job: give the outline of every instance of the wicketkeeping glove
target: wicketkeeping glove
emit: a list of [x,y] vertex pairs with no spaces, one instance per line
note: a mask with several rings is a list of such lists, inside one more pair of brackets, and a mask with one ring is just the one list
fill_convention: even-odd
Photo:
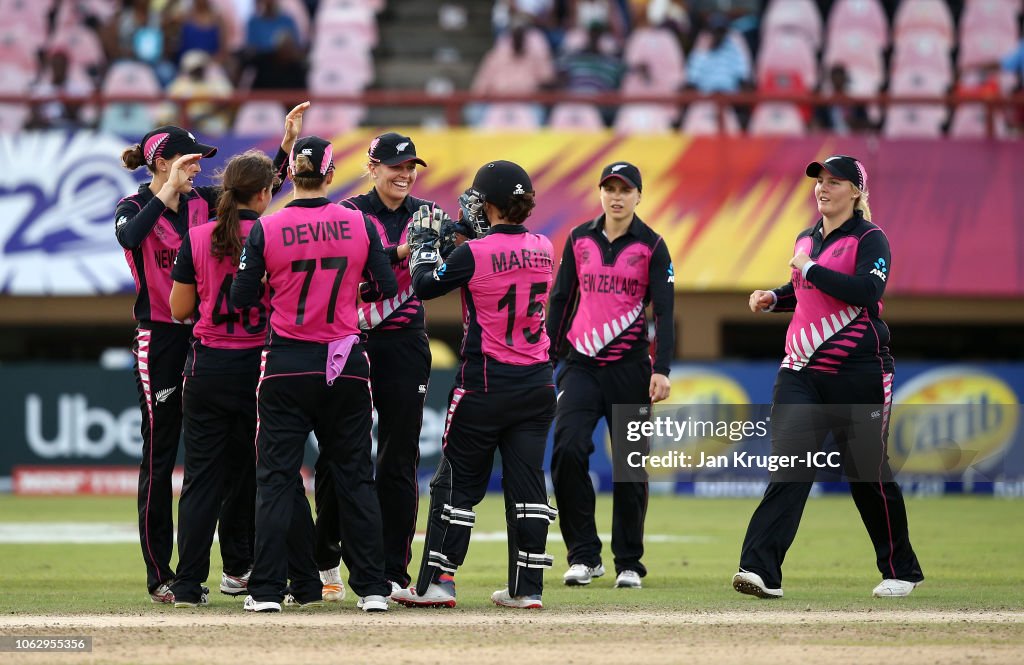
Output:
[[442,224],[447,215],[438,206],[432,209],[424,204],[415,212],[409,224],[407,238],[410,249],[409,269],[411,274],[420,266],[428,266],[431,270],[441,265],[442,261],[439,250],[440,234]]
[[465,223],[474,233],[473,237],[483,236],[491,228],[484,212],[485,197],[482,193],[470,187],[459,197],[458,202],[460,208],[459,221]]

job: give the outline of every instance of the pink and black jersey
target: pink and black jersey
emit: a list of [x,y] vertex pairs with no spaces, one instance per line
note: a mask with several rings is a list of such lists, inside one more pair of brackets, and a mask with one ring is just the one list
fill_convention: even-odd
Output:
[[398,259],[397,246],[407,243],[407,227],[414,213],[423,205],[434,207],[434,202],[408,196],[397,209],[391,210],[381,199],[375,188],[370,192],[341,201],[340,205],[363,212],[368,220],[374,224],[385,250],[398,283],[398,293],[393,297],[373,302],[361,302],[359,306],[359,326],[364,331],[422,330],[426,326],[422,301],[416,296],[412,287],[412,279],[408,269],[408,259]]
[[[570,359],[600,366],[619,361],[654,356],[653,372],[668,375],[674,349],[673,313],[674,305],[674,271],[668,251],[661,237],[635,216],[625,234],[609,242],[604,232],[605,217],[601,216],[574,228],[567,240],[551,300],[548,331],[552,341],[552,358],[556,360],[561,344],[568,344]],[[657,344],[652,353],[645,310],[647,303],[653,303]]]
[[888,240],[880,228],[863,218],[858,210],[852,218],[824,238],[822,220],[798,236],[794,253],[804,250],[813,261],[803,272],[794,269],[789,283],[774,290],[776,301],[773,311],[795,313],[786,333],[786,355],[780,367],[798,371],[805,369],[833,374],[841,372],[892,372],[892,360],[889,348],[889,329],[880,317],[883,309],[882,297],[891,268],[891,256]]
[[360,282],[367,281],[374,292],[393,296],[396,289],[395,281],[374,228],[360,212],[337,205],[324,198],[294,200],[280,211],[255,222],[247,239],[232,290],[232,299],[237,308],[259,302],[260,281],[266,273],[271,307],[270,324],[272,339],[276,338],[324,344],[359,333],[357,309]]
[[[172,272],[172,279],[183,284],[195,284],[199,303],[199,314],[193,332],[193,338],[185,368],[185,376],[252,370],[252,352],[261,350],[265,342],[269,304],[269,293],[251,307],[235,308],[229,295],[237,268],[229,257],[215,258],[212,252],[212,234],[216,226],[215,221],[192,228],[182,242]],[[244,240],[259,216],[252,210],[239,210],[240,228]]]
[[454,250],[442,266],[433,271],[423,268],[413,274],[413,285],[419,298],[432,299],[462,286],[464,337],[460,353],[462,361],[456,380],[458,387],[473,391],[494,392],[552,384],[552,369],[549,359],[549,341],[545,326],[545,310],[552,279],[552,245],[545,236],[529,233],[521,224],[502,224],[493,227],[488,235],[465,243]]
[[[137,295],[133,311],[134,317],[138,322],[193,323],[175,321],[171,315],[169,305],[172,269],[183,238],[190,229],[208,222],[215,214],[221,187],[195,186],[189,193],[180,196],[177,213],[172,211],[150,190],[150,183],[141,184],[136,193],[121,199],[115,210],[115,231],[118,242],[124,249],[126,259],[135,280]],[[274,164],[279,174],[284,174],[287,166],[288,154],[279,148]]]
[[172,279],[171,272],[183,238],[190,229],[208,222],[215,207],[220,190],[213,187],[196,187],[179,199],[178,212],[171,211],[150,189],[149,182],[139,186],[138,192],[121,200],[118,204],[115,213],[116,235],[135,280],[137,295],[133,311],[135,320],[171,323],[192,323],[175,321],[170,313],[169,300]]

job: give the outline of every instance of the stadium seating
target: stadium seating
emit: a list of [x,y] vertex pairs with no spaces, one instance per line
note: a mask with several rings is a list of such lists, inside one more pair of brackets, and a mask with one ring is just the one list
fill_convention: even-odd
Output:
[[653,134],[670,132],[676,113],[674,107],[661,104],[623,104],[615,116],[614,129],[619,134]]
[[605,128],[600,112],[597,107],[592,104],[569,102],[554,105],[547,124],[553,129],[575,131],[592,131],[601,130]]
[[522,103],[496,103],[488,105],[484,113],[478,128],[482,130],[499,131],[529,131],[537,129],[540,124],[534,105]]
[[818,65],[813,47],[804,39],[800,37],[782,33],[772,33],[769,40],[762,43],[757,60],[757,80],[762,81],[769,77],[773,72],[783,72],[797,74],[803,83],[812,89],[817,84],[818,76]]
[[358,126],[365,115],[366,109],[360,105],[338,104],[318,104],[313,106],[304,114],[303,123],[303,132],[324,137],[331,137],[351,130]]
[[652,90],[662,90],[668,92],[674,92],[682,87],[686,79],[685,57],[676,36],[668,29],[662,28],[642,27],[633,31],[627,41],[624,52],[624,61],[632,71],[643,65],[649,74]]
[[681,126],[681,131],[686,134],[695,135],[711,135],[722,133],[731,135],[738,134],[740,130],[738,119],[734,110],[728,106],[722,109],[722,131],[720,129],[717,104],[709,101],[700,101],[690,104],[684,114]]
[[836,0],[831,9],[828,17],[826,42],[831,42],[849,31],[855,31],[871,35],[878,43],[879,49],[883,49],[889,44],[889,23],[884,9],[879,0]]
[[[961,104],[954,112],[949,132],[950,138],[969,139],[987,138],[988,134],[987,129],[987,110],[984,104]],[[1007,138],[1008,130],[1005,118],[1002,112],[997,110],[993,115],[993,126],[995,138]]]
[[240,106],[233,125],[234,133],[241,135],[261,136],[272,135],[285,125],[286,112],[281,103],[266,101],[249,101]]
[[817,4],[812,0],[771,0],[762,19],[761,37],[778,33],[790,34],[805,38],[815,51],[819,49],[822,43],[823,23]]
[[751,116],[748,130],[751,135],[774,136],[803,136],[806,132],[806,124],[798,106],[791,103],[769,102],[762,102],[756,106]]
[[949,5],[943,0],[901,0],[894,17],[894,40],[897,45],[907,34],[919,32],[923,29],[932,32],[945,39],[947,44],[952,44],[954,39],[953,18]]

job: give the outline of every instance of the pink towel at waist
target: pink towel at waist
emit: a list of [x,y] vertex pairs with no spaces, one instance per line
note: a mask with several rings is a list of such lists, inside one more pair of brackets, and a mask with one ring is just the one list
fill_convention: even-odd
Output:
[[332,385],[344,369],[353,346],[359,339],[359,335],[350,335],[328,343],[326,371],[326,379],[327,385]]

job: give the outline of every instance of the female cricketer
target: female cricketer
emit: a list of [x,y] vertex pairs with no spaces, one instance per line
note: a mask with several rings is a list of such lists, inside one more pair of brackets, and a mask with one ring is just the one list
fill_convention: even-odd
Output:
[[[773,392],[771,446],[773,455],[802,455],[819,450],[830,432],[838,446],[853,498],[873,544],[882,581],[872,590],[875,597],[906,597],[924,578],[910,541],[905,502],[889,466],[886,451],[894,369],[888,328],[881,318],[883,293],[891,273],[890,247],[884,232],[870,221],[866,168],[852,156],[836,155],[808,165],[805,175],[816,179],[814,195],[821,218],[797,237],[790,282],[772,291],[755,290],[748,299],[751,311],[794,312],[786,336],[786,355],[781,364]],[[747,529],[733,586],[739,592],[763,598],[783,597],[781,565],[794,538],[815,476],[814,467],[774,473]]]

